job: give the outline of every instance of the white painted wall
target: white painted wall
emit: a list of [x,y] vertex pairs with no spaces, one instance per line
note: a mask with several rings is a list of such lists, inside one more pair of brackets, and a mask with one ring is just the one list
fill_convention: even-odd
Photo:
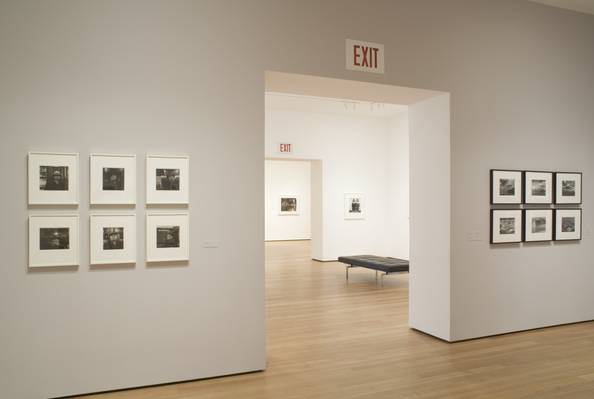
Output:
[[[266,241],[281,240],[307,240],[311,238],[311,165],[309,161],[295,161],[265,160],[265,237]],[[280,196],[296,196],[298,200],[298,215],[280,215]]]
[[410,249],[409,306],[409,323],[412,327],[445,340],[451,340],[450,277],[450,230],[451,226],[450,209],[451,205],[450,194],[450,114],[449,95],[444,95],[409,106],[410,147]]
[[410,162],[409,151],[409,117],[408,112],[396,115],[390,119],[390,132],[388,148],[389,152],[388,156],[389,196],[390,200],[389,213],[388,249],[391,256],[403,259],[409,259],[410,234],[409,213],[409,198],[410,194],[409,187]]
[[[393,216],[390,209],[394,204],[394,198],[390,195],[395,191],[390,174],[399,166],[390,161],[390,144],[403,144],[398,150],[407,153],[408,148],[403,137],[404,125],[392,125],[389,118],[378,118],[366,116],[281,110],[268,108],[266,112],[266,152],[268,156],[277,156],[275,146],[279,142],[293,143],[295,150],[289,157],[300,159],[322,159],[323,220],[321,252],[316,251],[315,258],[321,260],[335,260],[338,256],[368,253],[387,256],[406,253],[398,250],[395,236],[390,224]],[[366,208],[366,220],[344,220],[343,205],[344,193],[360,193],[365,194]],[[408,246],[408,233],[405,228],[397,233]],[[400,177],[397,182],[404,183],[408,181]],[[408,166],[404,165],[404,175],[408,170]],[[398,203],[404,206],[404,200]],[[399,214],[393,217],[403,217]]]

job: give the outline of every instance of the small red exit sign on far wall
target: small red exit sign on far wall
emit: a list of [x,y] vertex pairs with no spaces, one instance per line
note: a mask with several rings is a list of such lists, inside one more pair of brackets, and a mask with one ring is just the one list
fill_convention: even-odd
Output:
[[346,69],[351,70],[384,74],[384,45],[382,44],[346,39]]
[[284,154],[288,154],[292,153],[292,144],[288,143],[279,143],[278,152]]

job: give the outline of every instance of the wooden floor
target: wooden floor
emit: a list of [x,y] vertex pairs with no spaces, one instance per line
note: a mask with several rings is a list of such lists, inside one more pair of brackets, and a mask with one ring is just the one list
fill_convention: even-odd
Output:
[[362,269],[352,269],[350,284],[345,284],[344,267],[337,263],[318,263],[309,260],[309,242],[275,242],[266,244],[267,258],[268,368],[265,372],[85,397],[96,399],[207,399],[233,398],[244,399],[267,398],[291,399],[338,398],[442,399],[449,398],[503,398],[507,399],[594,398],[594,323],[584,323],[451,344],[446,343],[409,329],[407,325],[408,276],[404,275],[389,276],[383,289],[376,286],[374,272]]

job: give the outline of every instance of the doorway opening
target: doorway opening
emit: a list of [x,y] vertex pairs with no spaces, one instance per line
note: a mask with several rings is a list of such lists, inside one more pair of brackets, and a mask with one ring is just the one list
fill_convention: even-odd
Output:
[[[450,340],[450,159],[449,94],[435,91],[276,72],[266,72],[265,100],[266,228],[266,266],[270,347],[275,340],[270,337],[278,320],[283,320],[282,336],[286,336],[287,313],[295,303],[316,303],[316,309],[338,309],[349,304],[353,296],[365,295],[372,305],[387,298],[401,304],[399,323],[445,340]],[[347,285],[344,275],[344,265],[336,263],[337,257],[365,254],[392,257],[410,260],[410,274],[387,278],[384,290],[373,283],[374,273],[366,269],[354,269]],[[307,321],[306,325],[326,325],[319,315]],[[277,321],[273,309],[284,309]]]

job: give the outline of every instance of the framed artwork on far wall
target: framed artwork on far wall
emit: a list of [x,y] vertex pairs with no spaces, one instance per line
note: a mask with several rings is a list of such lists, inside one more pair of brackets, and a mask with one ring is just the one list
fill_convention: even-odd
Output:
[[148,212],[146,219],[146,252],[147,262],[187,261],[189,261],[189,215],[187,212],[171,213],[164,213]]
[[491,204],[522,204],[522,188],[523,176],[522,171],[510,170],[502,170],[492,169],[490,172],[490,182]]
[[582,204],[582,172],[557,172],[555,175],[555,204]]
[[78,205],[79,201],[78,171],[79,161],[79,157],[77,153],[60,153],[38,152],[29,152],[28,157],[28,201],[29,205]]
[[79,219],[78,215],[68,215],[60,214],[58,215],[31,215],[29,218],[29,267],[45,267],[68,266],[75,266],[79,265]]
[[90,159],[90,203],[95,205],[108,204],[117,204],[132,205],[136,203],[136,155],[128,155],[91,154]]
[[279,216],[295,216],[299,215],[300,197],[296,195],[282,195],[279,199]]
[[522,241],[523,233],[522,210],[506,209],[491,209],[491,223],[490,244],[518,243]]
[[525,209],[523,217],[524,222],[523,237],[523,241],[528,242],[536,242],[551,241],[553,237],[554,226],[553,209]]
[[94,214],[90,216],[90,263],[95,265],[106,264],[121,264],[136,263],[136,218],[135,214]]
[[556,241],[581,240],[582,238],[582,209],[555,209],[555,232],[554,236]]
[[344,193],[344,218],[348,220],[365,219],[366,215],[365,213],[366,209],[365,199],[363,193]]
[[189,156],[182,156],[147,155],[146,162],[146,200],[147,204],[189,204]]
[[524,204],[553,204],[553,172],[531,171],[525,171],[523,183],[524,190]]

